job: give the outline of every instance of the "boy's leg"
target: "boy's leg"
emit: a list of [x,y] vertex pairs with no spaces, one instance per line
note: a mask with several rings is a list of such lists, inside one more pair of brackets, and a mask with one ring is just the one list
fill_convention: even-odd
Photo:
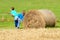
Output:
[[19,26],[18,20],[18,16],[15,16],[15,24],[16,28],[20,28],[19,27],[18,24]]
[[15,20],[15,26],[17,29],[18,21],[18,20]]
[[18,27],[17,25],[18,29],[20,25],[20,18],[18,18]]

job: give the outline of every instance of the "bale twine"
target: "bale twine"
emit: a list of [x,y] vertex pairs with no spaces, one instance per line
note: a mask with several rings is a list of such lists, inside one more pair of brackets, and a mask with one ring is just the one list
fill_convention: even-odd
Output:
[[54,27],[56,23],[56,19],[54,13],[52,11],[44,9],[40,10],[38,10],[44,17],[44,19],[46,23],[46,27],[49,26],[50,27]]
[[25,28],[45,28],[45,21],[42,14],[39,14],[41,13],[35,10],[31,10],[27,12],[24,17],[23,24]]

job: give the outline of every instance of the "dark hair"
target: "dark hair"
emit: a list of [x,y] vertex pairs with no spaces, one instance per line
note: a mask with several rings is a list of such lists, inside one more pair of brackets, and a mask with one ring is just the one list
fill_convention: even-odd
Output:
[[12,10],[14,10],[14,7],[11,7]]
[[23,17],[25,15],[26,11],[24,9],[23,12]]

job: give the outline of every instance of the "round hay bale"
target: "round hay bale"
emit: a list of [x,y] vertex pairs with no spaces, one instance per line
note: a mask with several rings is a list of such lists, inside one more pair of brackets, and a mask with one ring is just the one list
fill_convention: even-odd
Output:
[[38,10],[44,17],[44,19],[46,23],[46,27],[50,26],[48,27],[54,27],[56,23],[56,19],[54,13],[52,11],[44,9],[40,10]]
[[45,28],[45,21],[42,14],[39,14],[41,13],[35,10],[31,10],[27,12],[24,17],[23,24],[25,28]]

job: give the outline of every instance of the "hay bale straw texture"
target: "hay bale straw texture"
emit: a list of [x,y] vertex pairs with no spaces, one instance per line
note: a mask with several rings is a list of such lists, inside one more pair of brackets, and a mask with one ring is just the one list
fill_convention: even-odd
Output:
[[25,15],[24,17],[23,24],[25,28],[45,28],[45,21],[42,14],[36,10],[29,10]]
[[51,10],[43,9],[42,10],[38,10],[44,17],[44,19],[46,23],[46,27],[49,26],[50,27],[54,27],[56,23],[56,19],[54,14]]

